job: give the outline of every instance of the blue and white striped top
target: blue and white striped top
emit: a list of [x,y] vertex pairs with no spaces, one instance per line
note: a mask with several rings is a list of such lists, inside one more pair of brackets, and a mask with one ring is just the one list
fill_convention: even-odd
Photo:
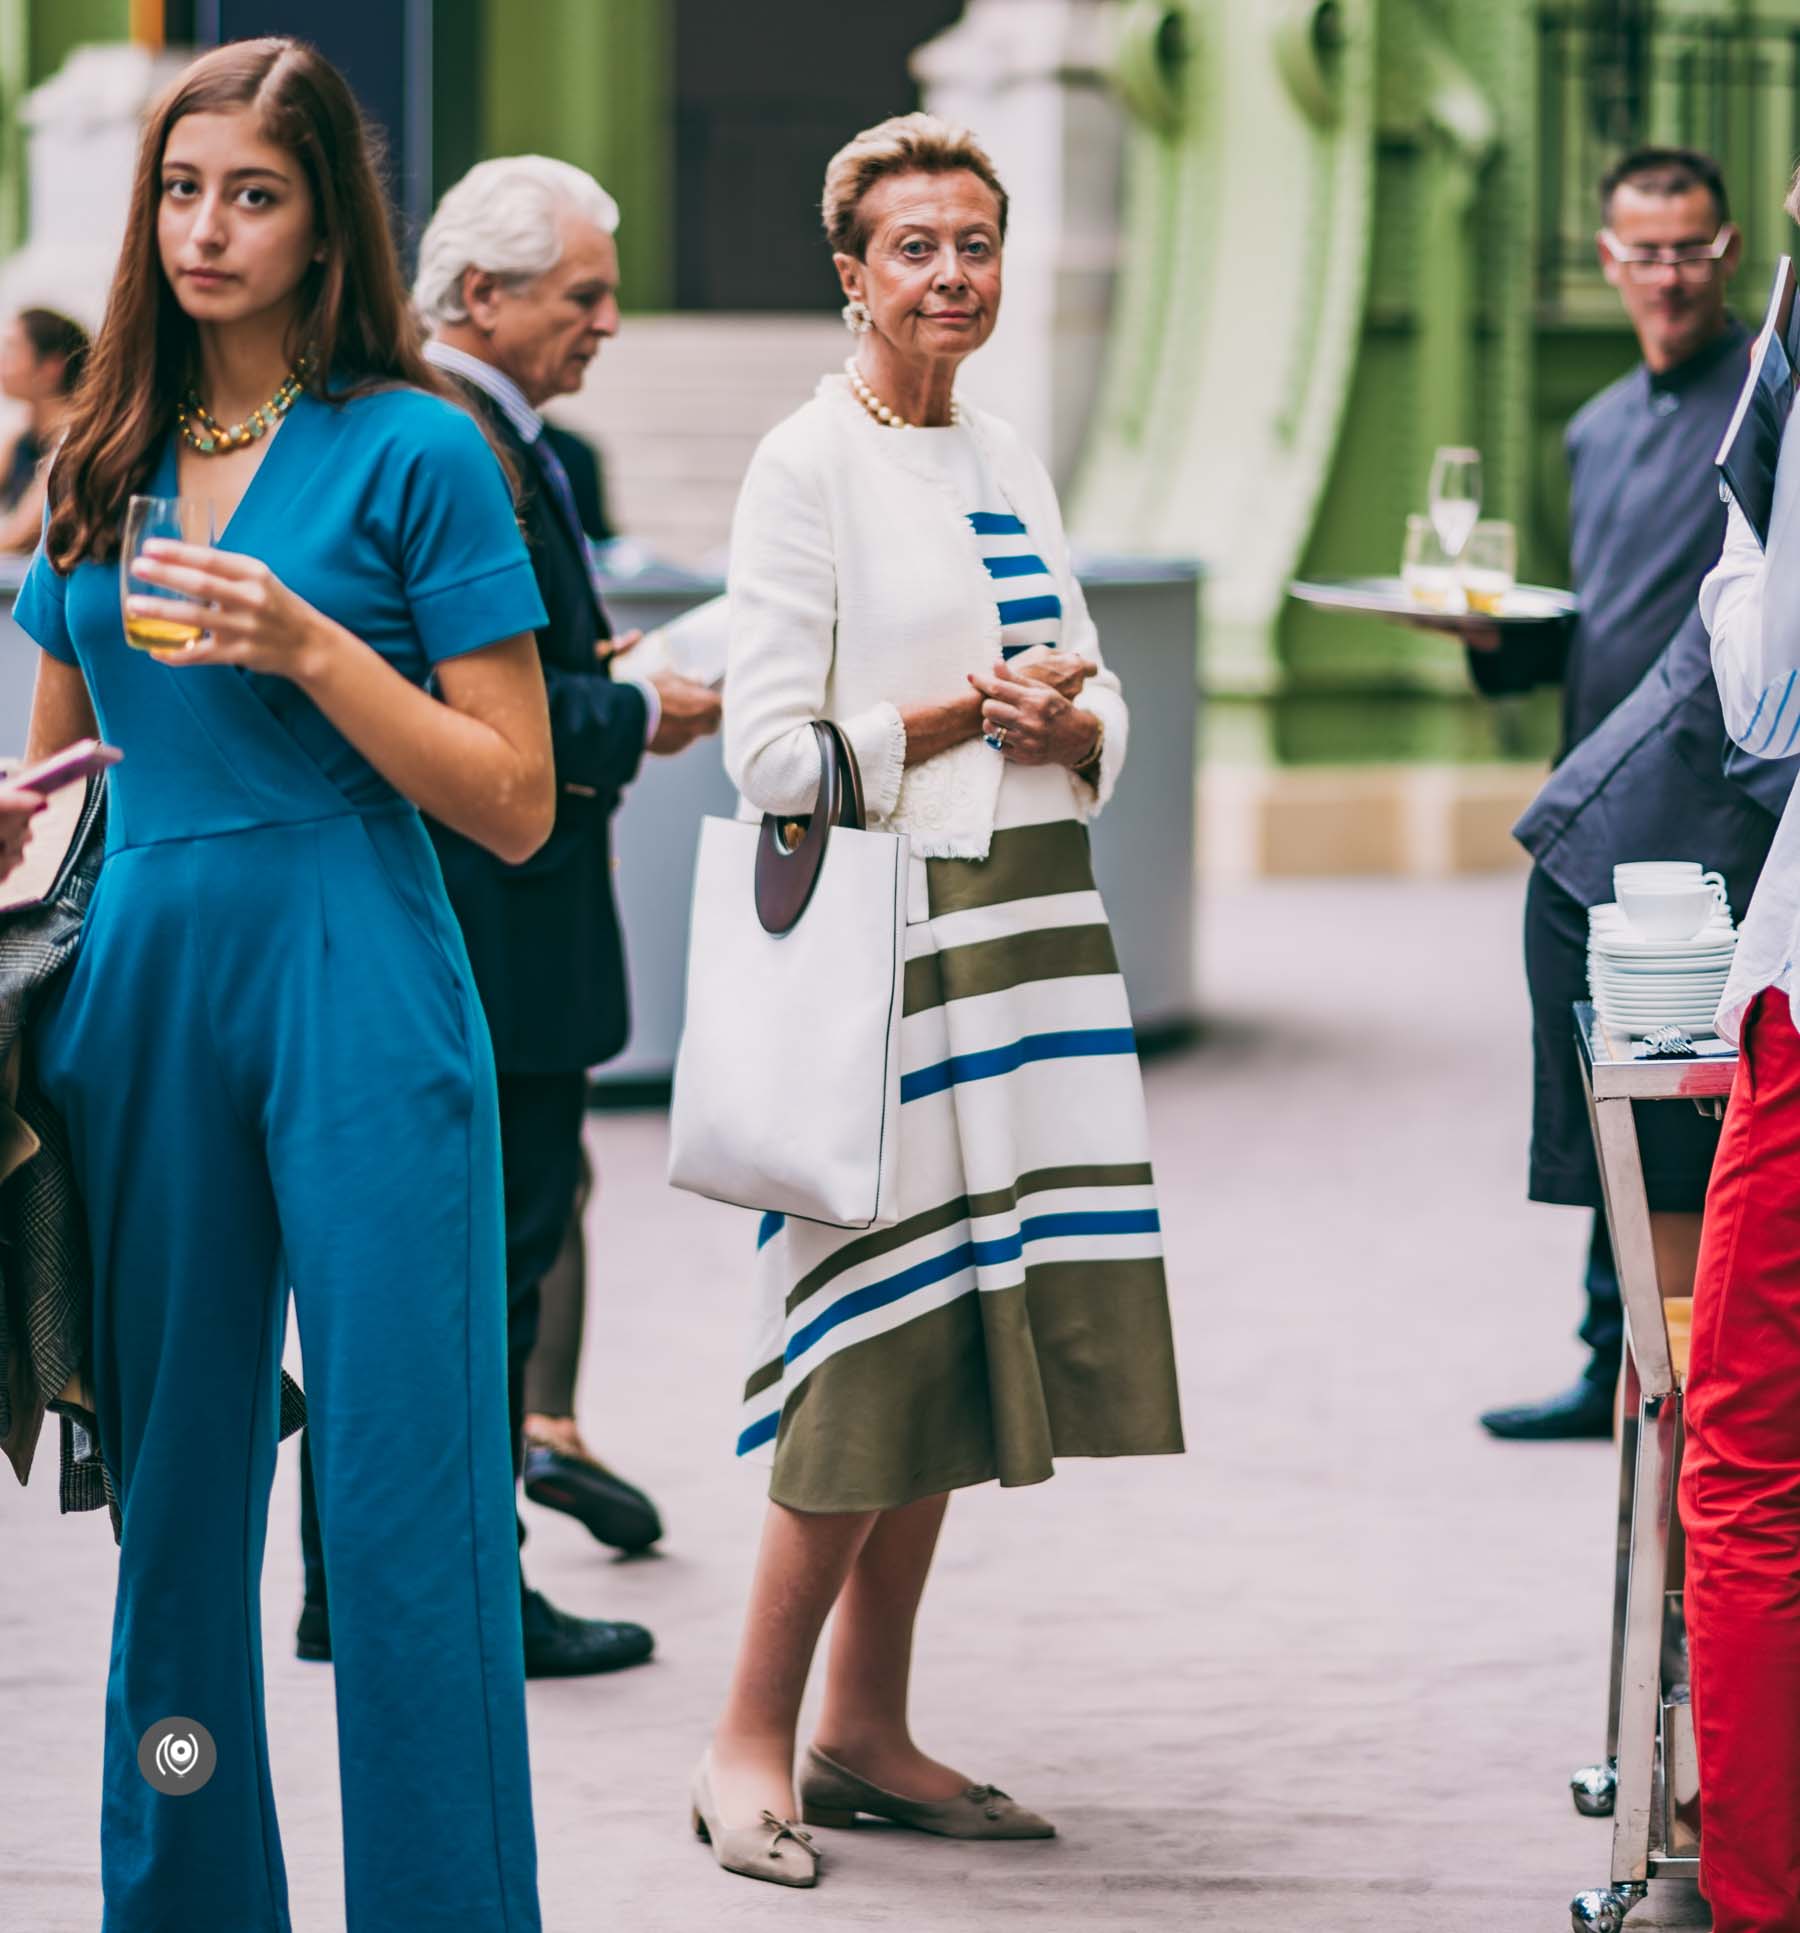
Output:
[[1062,636],[1062,604],[1055,580],[1023,522],[1011,511],[994,481],[976,441],[965,426],[955,425],[946,428],[908,431],[939,462],[967,508],[965,514],[977,540],[982,559],[994,587],[1001,629],[1002,655],[1008,659],[1035,646],[1059,647]]

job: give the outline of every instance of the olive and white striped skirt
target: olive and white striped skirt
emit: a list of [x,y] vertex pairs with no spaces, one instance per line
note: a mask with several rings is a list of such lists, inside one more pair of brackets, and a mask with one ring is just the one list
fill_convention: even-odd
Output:
[[1183,1448],[1163,1260],[1139,1068],[1125,990],[1066,775],[1058,768],[1008,767],[989,859],[914,861],[902,1024],[898,1223],[864,1234],[768,1215],[759,1227],[752,1365],[740,1419],[739,1454],[773,1456],[772,1498],[797,1510],[826,1512],[884,1508],[991,1478],[1012,1486],[1048,1479],[1056,1456],[1173,1453]]

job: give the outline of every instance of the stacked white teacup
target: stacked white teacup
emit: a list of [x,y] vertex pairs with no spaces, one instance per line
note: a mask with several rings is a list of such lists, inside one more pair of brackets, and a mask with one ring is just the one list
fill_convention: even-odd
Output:
[[1615,902],[1590,908],[1588,965],[1591,995],[1599,1019],[1613,1030],[1640,1037],[1660,1027],[1677,1026],[1692,1034],[1709,1034],[1728,979],[1737,937],[1722,876],[1693,861],[1642,861],[1614,867]]

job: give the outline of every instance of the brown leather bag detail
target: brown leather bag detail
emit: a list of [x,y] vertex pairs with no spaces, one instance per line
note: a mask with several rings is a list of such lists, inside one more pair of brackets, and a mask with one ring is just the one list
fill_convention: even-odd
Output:
[[762,824],[755,867],[755,897],[759,922],[768,933],[779,936],[791,930],[805,912],[820,875],[831,828],[836,824],[857,832],[866,828],[862,783],[855,756],[840,729],[829,720],[812,721],[821,759],[820,787],[814,811],[809,816],[765,814]]

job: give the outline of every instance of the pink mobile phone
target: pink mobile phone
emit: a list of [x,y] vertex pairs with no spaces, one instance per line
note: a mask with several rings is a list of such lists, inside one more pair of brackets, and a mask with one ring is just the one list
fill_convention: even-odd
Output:
[[37,764],[8,775],[3,782],[11,789],[47,794],[87,778],[121,761],[123,752],[96,739],[78,741]]

